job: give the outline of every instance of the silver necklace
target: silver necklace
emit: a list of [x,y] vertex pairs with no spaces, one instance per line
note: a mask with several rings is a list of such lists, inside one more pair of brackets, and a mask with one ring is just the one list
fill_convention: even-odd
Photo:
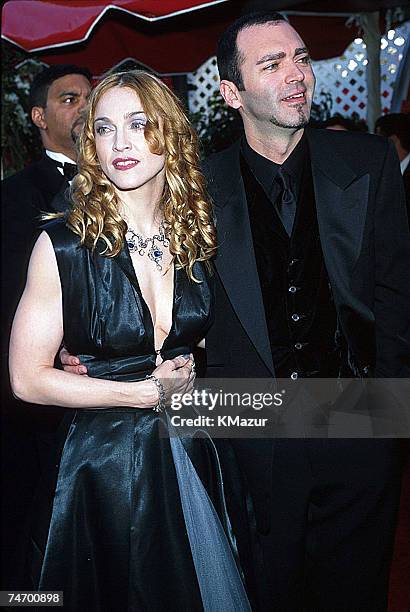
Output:
[[169,241],[166,234],[165,224],[163,220],[159,226],[158,234],[155,234],[151,237],[144,237],[130,227],[129,226],[126,235],[126,239],[129,251],[132,253],[137,252],[141,257],[147,255],[149,259],[155,263],[158,271],[162,271],[162,260],[164,251],[160,248],[160,244],[165,248],[169,246]]

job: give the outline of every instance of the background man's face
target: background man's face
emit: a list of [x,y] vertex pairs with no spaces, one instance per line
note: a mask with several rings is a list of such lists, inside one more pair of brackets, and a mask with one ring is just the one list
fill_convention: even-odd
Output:
[[88,79],[82,75],[78,74],[72,74],[60,78],[54,81],[49,88],[47,99],[47,105],[44,111],[44,119],[47,125],[48,146],[52,146],[54,150],[64,152],[68,149],[73,149],[73,139],[76,139],[83,124],[81,113],[85,106],[91,89]]
[[284,128],[296,128],[305,126],[309,120],[315,81],[308,53],[302,40],[295,30],[286,21],[275,24],[256,25],[243,30],[238,34],[237,45],[244,60],[240,67],[243,79],[245,90],[240,92],[241,112],[244,122],[268,123]]

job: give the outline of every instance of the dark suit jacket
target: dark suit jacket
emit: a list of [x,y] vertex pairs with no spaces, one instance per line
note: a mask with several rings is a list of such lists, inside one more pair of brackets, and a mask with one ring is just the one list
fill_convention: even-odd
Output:
[[[352,365],[356,376],[410,377],[410,239],[404,203],[403,183],[394,146],[384,139],[368,134],[307,129],[307,134],[310,151],[320,239],[340,325],[348,344]],[[216,261],[216,294],[215,321],[206,338],[207,376],[213,378],[274,378],[275,375],[255,257],[244,186],[240,169],[240,143],[236,143],[228,149],[212,156],[205,162],[204,170],[208,180],[208,190],[214,202],[218,242]],[[275,487],[272,481],[275,443],[269,438],[251,439],[231,439],[235,455],[245,475],[253,500],[258,528],[262,534],[269,529]]]
[[42,212],[58,212],[53,200],[55,196],[66,189],[68,183],[51,159],[44,154],[43,158],[12,176],[2,181],[1,230],[2,234],[1,251],[2,284],[1,299],[2,358],[1,363],[1,401],[3,482],[5,491],[2,513],[7,536],[4,543],[4,566],[8,568],[4,575],[9,584],[24,585],[23,551],[33,494],[38,483],[41,472],[47,473],[49,449],[54,440],[54,432],[62,417],[62,409],[56,407],[32,406],[14,399],[10,390],[7,363],[8,343],[13,316],[25,284],[27,266],[40,222],[39,217]]
[[[357,376],[410,377],[410,240],[405,210],[403,185],[396,153],[392,145],[379,137],[361,133],[306,129],[311,156],[320,238],[340,324],[348,344],[354,371]],[[245,193],[239,162],[240,144],[236,143],[228,149],[214,155],[205,162],[208,190],[214,202],[219,246],[215,262],[217,274],[216,321],[206,339],[208,376],[227,377],[273,377],[274,372],[262,298],[255,259]]]
[[2,181],[2,216],[1,220],[2,230],[2,323],[3,339],[7,341],[8,333],[15,310],[24,287],[27,268],[29,258],[40,222],[39,217],[42,212],[57,212],[64,209],[59,208],[59,203],[65,201],[61,198],[57,198],[54,203],[54,197],[68,187],[68,182],[58,170],[55,163],[45,153],[41,160],[30,165],[21,171]]

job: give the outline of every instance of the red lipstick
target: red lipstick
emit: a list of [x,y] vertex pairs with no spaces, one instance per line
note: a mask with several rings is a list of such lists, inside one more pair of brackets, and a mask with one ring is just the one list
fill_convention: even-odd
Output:
[[128,170],[135,167],[139,162],[140,161],[134,158],[127,157],[125,158],[115,158],[112,163],[112,164],[116,170],[119,170],[123,171]]

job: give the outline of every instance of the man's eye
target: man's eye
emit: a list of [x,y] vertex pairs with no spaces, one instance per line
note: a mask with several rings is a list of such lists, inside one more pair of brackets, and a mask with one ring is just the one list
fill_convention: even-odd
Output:
[[309,56],[305,56],[303,57],[298,59],[297,61],[299,62],[307,65],[310,64],[311,60]]
[[63,101],[64,104],[71,104],[75,102],[77,98],[73,96],[69,96],[71,97],[64,98]]
[[278,63],[273,63],[266,66],[265,66],[264,70],[266,70],[271,71],[276,70],[279,65]]

